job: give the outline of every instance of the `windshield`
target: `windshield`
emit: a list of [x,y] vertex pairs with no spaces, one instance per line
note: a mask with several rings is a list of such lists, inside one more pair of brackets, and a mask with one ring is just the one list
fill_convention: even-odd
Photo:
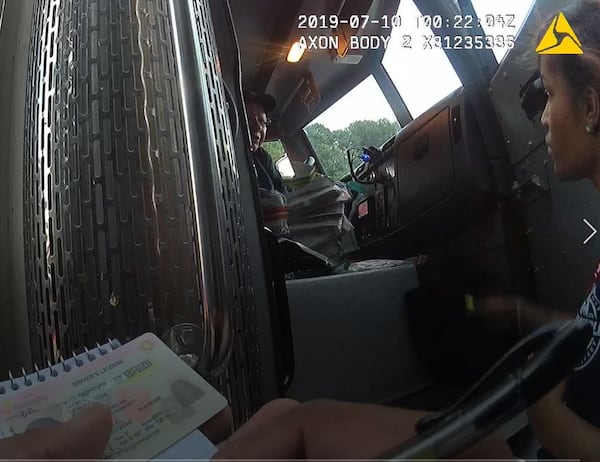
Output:
[[395,135],[400,128],[395,116],[377,83],[373,77],[369,76],[305,128],[305,132],[326,173],[334,179],[338,179],[349,173],[349,167],[346,158],[346,150],[353,147],[370,146],[379,147]]
[[[383,59],[382,63],[406,105],[413,118],[417,118],[436,103],[457,89],[461,87],[461,83],[450,62],[442,49],[426,49],[418,42],[418,38],[431,33],[431,29],[418,26],[416,20],[404,20],[401,28],[392,29],[390,42]],[[402,18],[416,18],[420,16],[419,11],[412,0],[401,0],[397,14]]]
[[[375,78],[369,76],[306,127],[305,131],[327,174],[338,180],[349,172],[345,152],[348,148],[372,145],[379,147],[397,133],[400,127],[393,112]],[[416,118],[455,90],[461,87],[461,83],[443,49],[425,49],[420,46],[406,46],[406,37],[421,37],[428,29],[414,21],[402,21],[402,28],[394,28],[385,54],[382,60],[382,64],[404,102],[412,118]],[[473,7],[480,20],[479,24],[485,34],[506,34],[509,29],[515,36],[523,24],[534,0],[507,0],[503,3],[486,0],[472,0]],[[413,0],[402,0],[396,15],[403,18],[416,18],[421,15]],[[509,50],[507,46],[492,48],[496,59],[500,62]]]

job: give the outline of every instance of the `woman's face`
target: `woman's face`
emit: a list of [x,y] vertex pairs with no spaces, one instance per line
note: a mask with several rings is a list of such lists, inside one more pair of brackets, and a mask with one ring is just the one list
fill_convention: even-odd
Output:
[[562,73],[557,70],[547,57],[543,56],[541,60],[541,72],[548,98],[541,120],[542,124],[547,128],[546,142],[549,154],[554,161],[555,171],[559,178],[565,180],[577,180],[592,176],[596,169],[596,163],[592,141],[592,136],[586,132],[586,125],[585,112],[576,101],[569,91],[569,87]]

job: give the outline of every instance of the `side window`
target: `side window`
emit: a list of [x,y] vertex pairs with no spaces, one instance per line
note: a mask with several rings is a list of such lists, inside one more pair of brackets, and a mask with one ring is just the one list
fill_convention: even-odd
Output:
[[307,126],[305,132],[326,173],[334,179],[338,179],[349,173],[349,167],[346,157],[346,150],[351,147],[370,146],[378,147],[382,145],[396,134],[400,128],[393,112],[374,78],[369,76]]
[[416,19],[422,15],[412,0],[401,0],[397,14],[402,20],[402,25],[392,29],[390,41],[383,59],[382,63],[408,108],[413,118],[417,118],[436,103],[455,90],[463,86],[443,50],[428,48],[424,37],[432,35],[431,30],[418,25]]
[[276,162],[282,157],[286,156],[285,150],[280,140],[274,140],[272,141],[267,141],[262,144],[262,148],[266,150],[269,155],[270,155],[274,162]]
[[282,177],[294,177],[294,172],[291,163],[285,151],[283,144],[278,140],[264,142],[262,146],[265,151],[270,155],[274,162]]

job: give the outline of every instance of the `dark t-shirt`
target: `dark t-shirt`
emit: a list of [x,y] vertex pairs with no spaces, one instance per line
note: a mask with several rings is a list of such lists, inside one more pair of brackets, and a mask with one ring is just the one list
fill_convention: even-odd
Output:
[[268,190],[272,190],[274,189],[282,193],[286,194],[286,189],[279,172],[270,155],[261,147],[254,153],[259,187]]
[[[588,295],[581,307],[576,317],[578,321],[591,323],[593,328],[593,336],[588,344],[585,352],[567,379],[564,399],[567,406],[576,414],[591,424],[600,428],[600,395],[597,388],[600,384],[600,263],[594,274],[594,278]],[[550,459],[554,456],[543,447],[538,454],[538,458]]]
[[566,405],[578,415],[593,425],[600,427],[600,395],[597,390],[600,384],[600,264],[594,274],[593,282],[588,296],[582,305],[577,316],[578,321],[591,323],[593,328],[593,336],[588,345],[584,354],[567,380],[566,384],[565,399]]

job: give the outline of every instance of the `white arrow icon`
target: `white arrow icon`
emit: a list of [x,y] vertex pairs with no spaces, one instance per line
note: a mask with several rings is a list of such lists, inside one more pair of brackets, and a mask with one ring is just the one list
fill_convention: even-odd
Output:
[[591,224],[587,219],[583,219],[584,223],[592,230],[592,234],[583,242],[584,245],[588,243],[597,233],[598,232]]

